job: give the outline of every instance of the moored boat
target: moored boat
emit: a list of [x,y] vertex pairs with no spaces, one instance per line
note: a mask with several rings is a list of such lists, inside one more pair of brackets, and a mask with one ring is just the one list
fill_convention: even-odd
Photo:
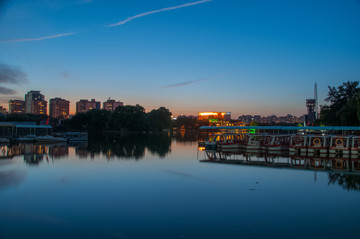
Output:
[[35,141],[35,139],[36,135],[33,135],[32,134],[23,136],[17,138],[18,141],[23,142],[31,142]]
[[360,136],[354,136],[353,138],[352,136],[351,143],[351,157],[354,158],[359,158],[360,154]]
[[266,151],[280,151],[289,149],[290,141],[290,136],[288,135],[267,135],[263,137],[262,143],[263,149]]
[[62,137],[56,137],[48,135],[46,136],[36,136],[35,139],[36,142],[49,143],[63,142],[67,142],[67,139]]
[[351,145],[352,139],[353,136],[344,136],[338,135],[336,136],[331,136],[329,148],[329,154],[332,155],[339,155],[344,157],[348,157],[350,154]]
[[323,155],[328,154],[328,150],[330,142],[330,136],[326,135],[309,135],[308,137],[308,141],[307,150],[308,154],[319,154]]
[[306,154],[307,150],[307,141],[308,137],[305,135],[292,135],[290,139],[289,152],[295,154],[295,153],[300,154]]
[[220,134],[210,137],[208,141],[205,142],[205,147],[208,148],[215,148],[224,150],[225,149],[241,149],[243,145],[244,141],[245,135],[241,134],[237,134],[228,133],[224,134]]
[[219,141],[217,141],[217,148],[220,149],[224,150],[225,149],[241,149],[243,146],[245,136],[242,134],[224,134],[219,137],[218,136]]
[[0,143],[10,143],[10,140],[6,138],[2,138],[1,136],[0,141]]
[[245,138],[244,149],[247,151],[254,152],[252,151],[258,152],[256,151],[261,151],[262,147],[262,141],[264,137],[264,135],[257,135],[249,134],[251,135],[247,135],[246,140]]
[[66,138],[69,141],[86,141],[88,140],[88,136],[87,132],[66,132],[59,136]]

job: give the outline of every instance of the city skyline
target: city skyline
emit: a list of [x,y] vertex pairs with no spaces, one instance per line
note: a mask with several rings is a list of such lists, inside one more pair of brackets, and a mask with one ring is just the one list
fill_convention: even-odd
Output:
[[96,99],[104,102],[108,97],[119,99],[130,105],[140,104],[148,111],[164,106],[176,116],[181,114],[194,115],[202,111],[232,112],[234,118],[244,114],[281,115],[291,114],[300,116],[306,113],[305,100],[313,97],[313,83],[318,82],[319,104],[324,104],[329,86],[337,86],[346,81],[357,81],[360,73],[360,31],[356,24],[360,19],[360,5],[358,1],[339,2],[331,1],[277,1],[270,3],[266,1],[255,1],[251,2],[222,0],[187,1],[183,0],[157,1],[108,1],[104,0],[90,1],[43,1],[31,2],[17,0],[0,3],[0,70],[12,69],[16,77],[0,79],[0,105],[7,108],[9,99],[21,99],[29,89],[36,89],[44,93],[48,102],[50,98],[60,97],[70,101],[70,113],[75,114],[75,102],[81,99]]
[[[96,99],[80,99],[75,102],[76,108],[74,113],[70,113],[70,103],[68,100],[58,97],[53,97],[46,101],[46,96],[41,93],[41,91],[31,90],[24,95],[24,100],[11,99],[8,103],[8,109],[0,105],[0,113],[4,114],[9,113],[23,114],[27,113],[38,114],[45,114],[38,112],[39,109],[34,112],[33,105],[33,101],[38,103],[38,98],[45,103],[44,104],[45,110],[39,110],[45,112],[46,110],[46,115],[55,118],[67,118],[71,115],[74,115],[78,113],[84,113],[92,109],[98,109],[96,110],[104,109],[108,111],[113,111],[120,106],[124,106],[123,102],[114,100],[109,97],[106,101],[96,101]],[[299,116],[295,116],[290,114],[283,115],[269,114],[267,116],[258,114],[250,115],[240,115],[233,118],[231,116],[231,112],[198,112],[193,115],[178,114],[180,115],[171,115],[176,118],[181,116],[198,117],[202,115],[218,115],[216,114],[227,115],[227,120],[240,120],[246,123],[250,123],[252,121],[263,123],[273,122],[278,123],[278,122],[293,123],[303,118],[307,114],[303,114]],[[271,121],[275,117],[276,121]],[[286,119],[288,116],[290,120]]]

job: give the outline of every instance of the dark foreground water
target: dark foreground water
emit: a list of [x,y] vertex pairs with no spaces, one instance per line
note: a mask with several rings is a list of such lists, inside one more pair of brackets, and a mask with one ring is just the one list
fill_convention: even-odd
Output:
[[[165,134],[159,135],[97,136],[86,144],[72,145],[23,145],[3,146],[0,153],[0,238],[208,238],[360,238],[359,222],[360,208],[360,181],[356,165],[346,169],[353,161],[346,161],[343,168],[331,171],[321,169],[313,170],[304,168],[296,163],[294,167],[288,167],[291,158],[255,156],[251,160],[260,161],[259,165],[252,163],[231,164],[199,161],[207,158],[205,152],[198,151],[197,143],[192,136],[178,135],[174,137]],[[275,162],[277,160],[283,161],[283,167],[274,167],[262,162]],[[334,166],[341,166],[336,160]]]

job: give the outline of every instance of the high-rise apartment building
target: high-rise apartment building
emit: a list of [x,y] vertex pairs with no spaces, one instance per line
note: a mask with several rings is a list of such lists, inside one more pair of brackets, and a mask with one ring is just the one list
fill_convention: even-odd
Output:
[[43,99],[45,98],[44,95],[41,94],[40,91],[29,91],[25,96],[25,107],[26,113],[46,115],[47,109],[47,102]]
[[12,114],[12,113],[23,114],[25,113],[25,101],[21,100],[10,100],[9,103],[9,113]]
[[47,113],[47,102],[43,100],[35,100],[33,101],[32,102],[31,107],[32,111],[31,109],[31,114],[40,115],[46,115]]
[[109,98],[106,102],[103,103],[103,109],[105,109],[109,111],[114,111],[117,107],[122,106],[123,106],[123,102],[117,101],[114,100]]
[[99,101],[95,101],[95,99],[93,99],[90,101],[83,99],[82,99],[76,103],[76,113],[83,113],[93,109],[97,109],[100,110],[100,103]]
[[49,107],[50,109],[49,113],[50,117],[57,118],[65,119],[69,118],[69,108],[70,102],[64,99],[58,98],[52,98],[54,99],[50,99]]

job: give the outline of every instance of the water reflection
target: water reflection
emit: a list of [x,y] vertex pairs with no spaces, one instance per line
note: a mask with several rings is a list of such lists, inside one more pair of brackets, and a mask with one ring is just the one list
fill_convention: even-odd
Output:
[[89,142],[87,150],[89,152],[93,155],[99,154],[101,153],[107,156],[109,159],[115,156],[121,158],[131,158],[140,159],[144,157],[146,148],[151,153],[162,158],[166,156],[171,150],[171,136],[167,133],[145,134],[127,134],[109,133],[104,134],[99,134],[89,135]]
[[206,138],[206,134],[205,136],[204,133],[200,133],[197,131],[187,130],[183,130],[179,131],[174,131],[173,133],[173,137],[176,141],[177,142],[185,144],[188,144],[197,143],[198,140],[202,138]]
[[138,160],[144,157],[146,151],[150,152],[153,155],[162,158],[166,157],[171,151],[171,143],[172,139],[170,134],[166,133],[146,134],[129,134],[108,133],[104,134],[97,134],[89,135],[89,142],[80,142],[69,144],[65,143],[55,144],[19,143],[20,144],[4,145],[0,146],[0,159],[11,159],[16,156],[23,155],[26,163],[30,165],[37,165],[45,159],[48,161],[50,160],[59,159],[69,156],[69,149],[73,148],[76,156],[81,159],[85,159],[89,157],[94,158],[101,155],[105,156],[108,159],[121,158]]
[[360,176],[358,175],[349,174],[339,173],[329,173],[329,185],[333,184],[334,185],[338,185],[344,189],[348,191],[360,191]]
[[[240,151],[228,152],[230,151],[205,150],[205,159],[199,162],[203,162],[224,163],[251,166],[278,168],[284,168],[304,170],[321,171],[328,172],[328,185],[338,185],[345,189],[350,191],[353,190],[360,191],[360,159],[354,158],[319,157],[303,156],[291,156],[287,153],[282,152],[278,152],[278,154],[248,153],[245,151]],[[316,175],[314,179],[316,182]]]

